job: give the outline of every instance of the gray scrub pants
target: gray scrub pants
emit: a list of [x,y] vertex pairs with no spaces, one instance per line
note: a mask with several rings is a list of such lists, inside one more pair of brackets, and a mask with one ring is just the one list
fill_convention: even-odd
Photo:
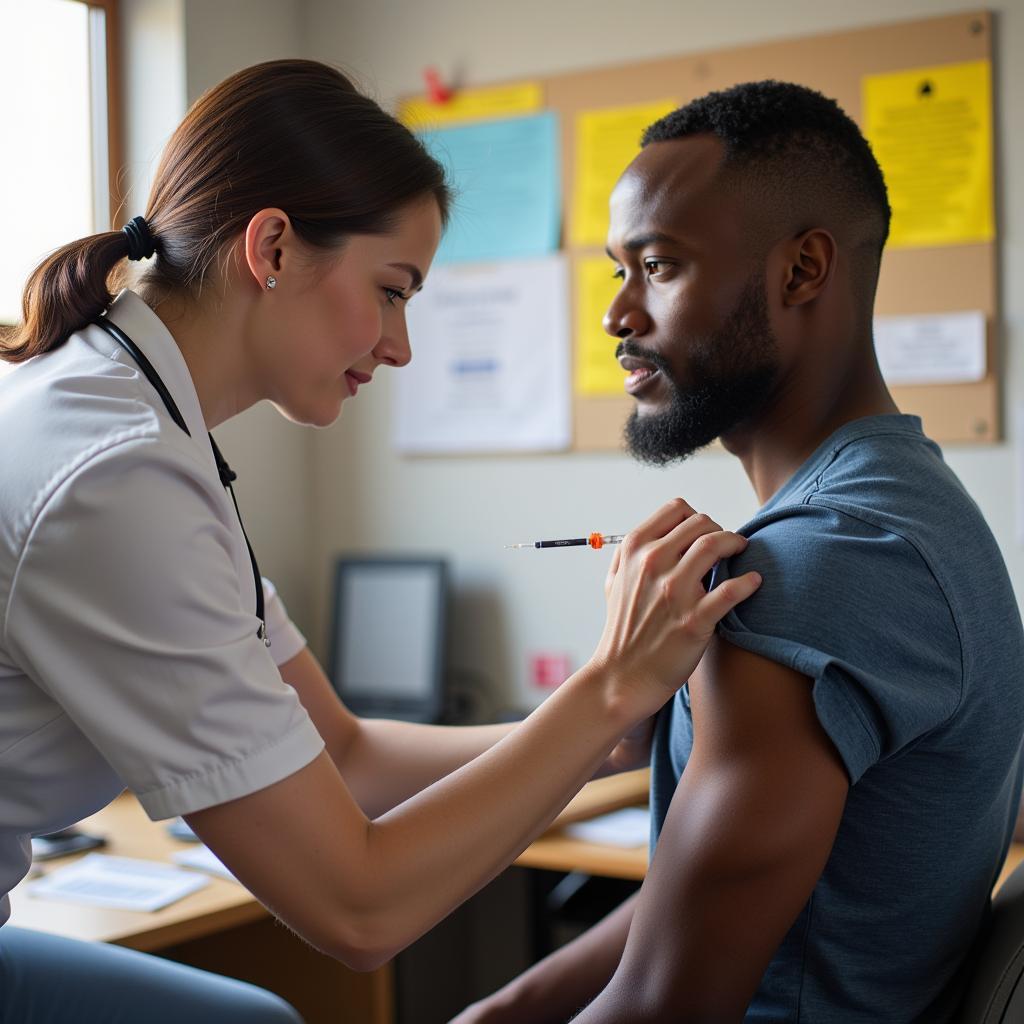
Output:
[[303,1024],[297,1012],[282,999],[258,987],[117,946],[66,939],[4,925],[0,930],[0,1024],[182,1024]]

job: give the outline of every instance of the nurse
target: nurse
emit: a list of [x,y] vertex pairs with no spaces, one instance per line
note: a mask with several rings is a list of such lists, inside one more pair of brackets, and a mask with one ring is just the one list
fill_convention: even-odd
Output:
[[[753,573],[704,594],[700,581],[718,559],[737,553],[746,543],[675,499],[631,532],[612,562],[607,582],[608,619],[593,658],[521,725],[452,729],[356,719],[342,706],[270,584],[261,580],[229,489],[233,476],[207,432],[262,399],[296,422],[324,426],[383,368],[409,363],[404,306],[423,285],[450,205],[443,172],[410,133],[335,71],[317,62],[290,60],[261,64],[234,75],[199,99],[168,143],[145,212],[125,228],[72,242],[37,267],[24,292],[24,323],[3,337],[0,357],[22,364],[0,382],[0,924],[9,916],[8,893],[29,868],[29,836],[69,826],[130,788],[153,819],[181,816],[273,913],[316,947],[360,970],[391,958],[509,864],[597,770],[622,765],[621,737],[655,713],[694,667],[719,618],[758,587]],[[294,1011],[266,992],[129,951],[36,935],[0,927],[0,1021],[176,1020],[294,1021]],[[150,259],[131,290],[122,290],[126,260]]]

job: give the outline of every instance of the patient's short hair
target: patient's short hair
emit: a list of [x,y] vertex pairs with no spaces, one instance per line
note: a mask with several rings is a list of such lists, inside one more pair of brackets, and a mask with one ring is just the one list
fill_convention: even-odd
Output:
[[641,146],[702,134],[714,134],[726,147],[722,170],[751,195],[779,228],[801,230],[817,226],[841,231],[859,253],[853,253],[854,262],[870,279],[872,297],[882,249],[889,232],[891,213],[883,174],[869,144],[854,121],[831,99],[814,90],[798,84],[769,80],[742,84],[698,98],[656,121],[643,134]]

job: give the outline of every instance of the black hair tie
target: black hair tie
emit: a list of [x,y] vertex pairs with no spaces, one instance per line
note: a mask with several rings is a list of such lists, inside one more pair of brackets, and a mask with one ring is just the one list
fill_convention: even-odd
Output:
[[148,224],[143,216],[136,216],[121,229],[128,239],[128,258],[131,262],[149,258],[155,254],[156,244]]

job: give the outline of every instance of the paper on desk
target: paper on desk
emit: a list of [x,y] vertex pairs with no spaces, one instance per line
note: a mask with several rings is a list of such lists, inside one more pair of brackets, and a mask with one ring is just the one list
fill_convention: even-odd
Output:
[[210,884],[206,877],[155,862],[93,853],[68,866],[52,871],[42,879],[29,885],[27,891],[37,897],[132,910],[149,911],[160,909]]
[[650,813],[648,807],[628,807],[569,825],[564,828],[564,833],[576,839],[599,844],[628,848],[647,845],[649,839],[650,821]]
[[172,859],[178,864],[222,877],[234,881],[238,880],[216,855],[206,845],[200,845],[190,849],[172,853]]

